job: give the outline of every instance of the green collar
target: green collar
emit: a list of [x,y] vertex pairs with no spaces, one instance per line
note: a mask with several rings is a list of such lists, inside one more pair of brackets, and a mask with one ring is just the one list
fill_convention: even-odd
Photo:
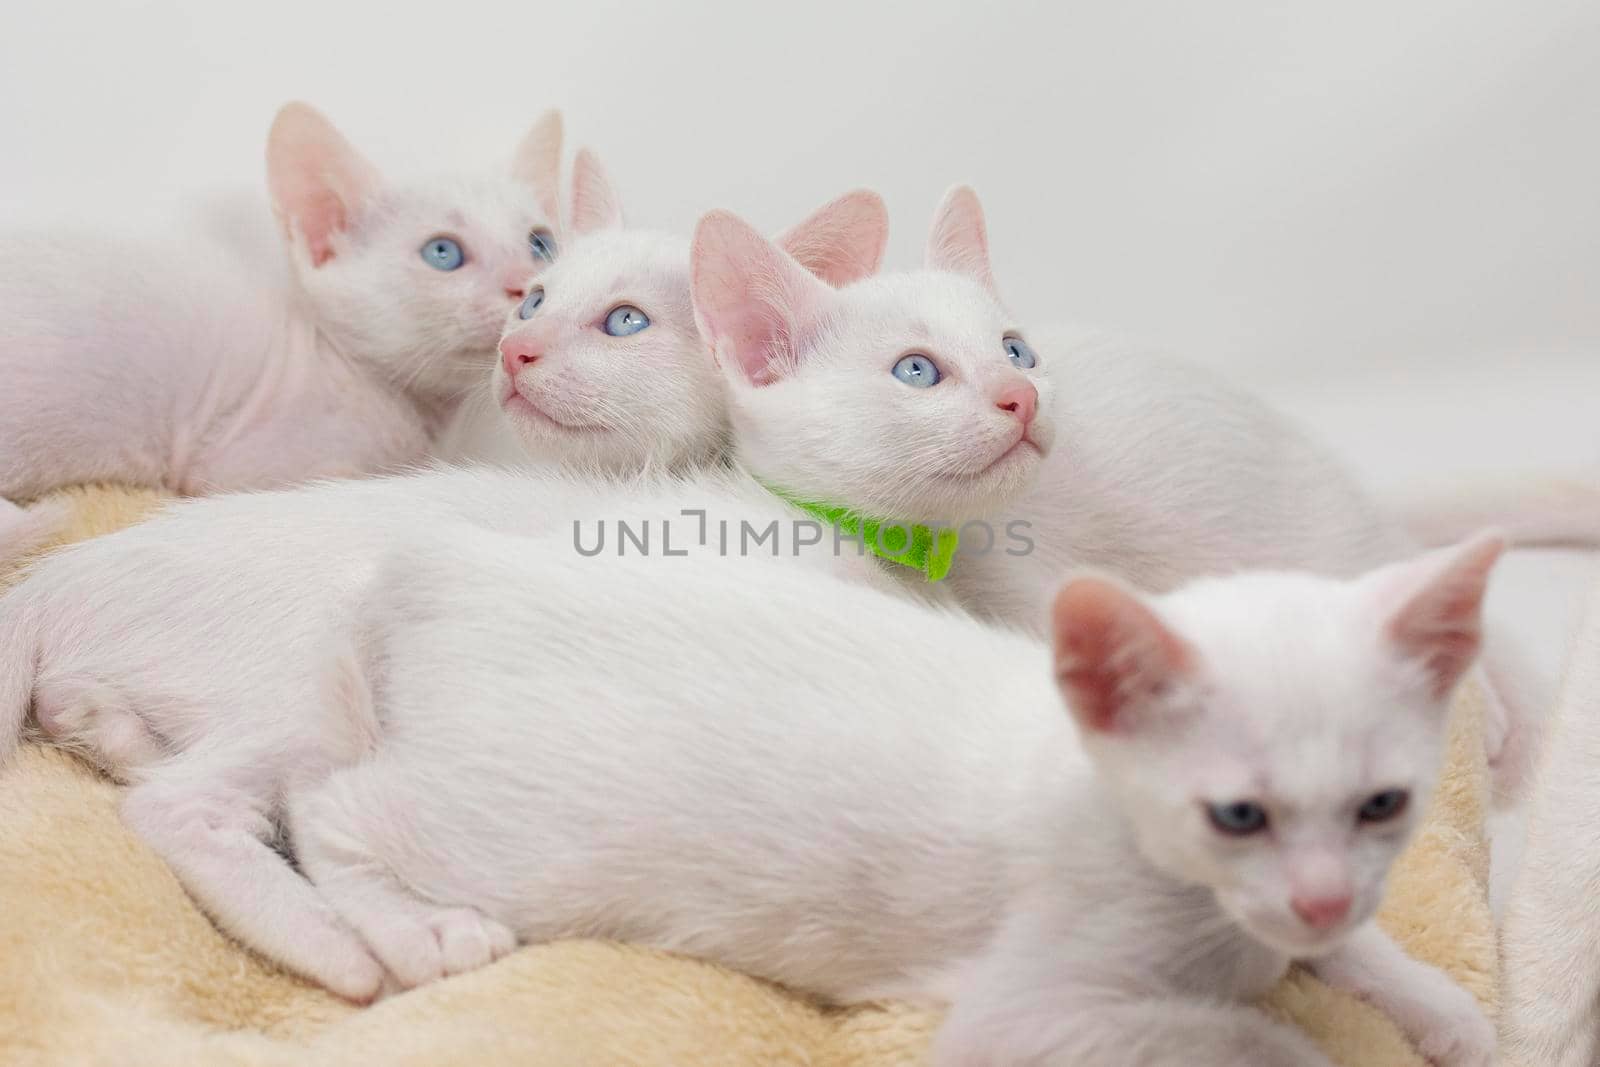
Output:
[[[958,547],[959,532],[952,528],[933,528],[925,525],[866,519],[850,508],[811,502],[766,485],[769,491],[794,506],[834,526],[842,534],[852,537],[860,537],[867,551],[878,557],[922,572],[928,582],[939,582],[950,573]],[[909,531],[910,545],[904,545]]]

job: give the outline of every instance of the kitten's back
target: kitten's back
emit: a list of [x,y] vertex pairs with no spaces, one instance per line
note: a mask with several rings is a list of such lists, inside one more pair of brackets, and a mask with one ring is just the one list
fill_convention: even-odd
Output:
[[[385,737],[377,758],[383,772],[408,785],[396,795],[434,795],[402,819],[407,881],[434,899],[471,899],[533,940],[587,930],[696,954],[827,993],[853,997],[901,978],[907,958],[931,969],[977,950],[1003,903],[1008,862],[1004,829],[1044,752],[1066,773],[1083,761],[1051,683],[1044,649],[1032,641],[779,559],[574,559],[568,549],[462,529],[419,543],[389,560],[363,628]],[[468,838],[483,842],[488,861],[435,866],[420,858]],[[776,928],[795,931],[777,963],[770,944]],[[726,916],[726,923],[684,922],[692,915]],[[865,942],[893,947],[875,959]]]
[[1412,547],[1343,466],[1323,447],[1257,397],[1200,367],[1143,350],[1115,337],[1082,328],[1058,327],[1037,333],[1042,365],[1054,383],[1055,443],[1033,487],[1000,518],[1026,522],[1034,551],[1020,558],[998,551],[958,559],[952,579],[965,602],[998,616],[1032,626],[1042,625],[1049,579],[1077,566],[1107,570],[1148,591],[1164,592],[1197,577],[1253,569],[1302,569],[1333,576],[1351,576],[1402,556]]
[[210,235],[193,228],[180,236],[144,238],[83,232],[10,236],[0,268],[0,378],[10,386],[0,398],[0,495],[25,499],[62,485],[104,479],[161,486],[186,451],[183,429],[205,410],[209,395],[239,388],[286,329],[286,282],[272,264],[249,264]]

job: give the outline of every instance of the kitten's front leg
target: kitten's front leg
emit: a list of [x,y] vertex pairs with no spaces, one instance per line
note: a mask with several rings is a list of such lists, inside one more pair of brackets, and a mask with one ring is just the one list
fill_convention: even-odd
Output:
[[1326,983],[1358,995],[1387,1013],[1416,1044],[1423,1055],[1442,1067],[1487,1067],[1495,1061],[1497,1033],[1475,998],[1441,971],[1407,955],[1374,923],[1368,923],[1350,936],[1338,949],[1307,964]]
[[1087,1064],[1113,1064],[1130,1067],[1335,1067],[1304,1033],[1276,1021],[1258,1009],[1242,1004],[1220,1004],[1173,996],[1137,998],[1123,993],[1088,992],[1061,1003],[1058,991],[992,986],[976,997],[958,1000],[936,1037],[933,1056],[934,1067],[1080,1067]]

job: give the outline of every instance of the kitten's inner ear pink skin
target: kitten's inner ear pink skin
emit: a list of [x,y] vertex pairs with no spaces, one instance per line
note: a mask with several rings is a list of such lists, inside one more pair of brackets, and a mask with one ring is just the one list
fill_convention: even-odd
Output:
[[1107,579],[1090,577],[1071,580],[1059,591],[1052,607],[1056,677],[1073,713],[1084,730],[1096,733],[1124,732],[1131,727],[1127,711],[1164,689],[1191,668],[1194,656],[1189,646],[1168,628],[1131,592]]
[[562,113],[553,109],[544,113],[534,124],[518,145],[512,163],[512,175],[531,186],[538,196],[540,209],[553,226],[559,224],[561,156],[564,135]]
[[292,242],[296,233],[305,241],[312,266],[320,267],[336,255],[336,239],[347,231],[369,197],[381,185],[381,174],[320,113],[304,103],[292,102],[281,108],[269,132],[267,155],[269,189],[276,212]]
[[1497,533],[1485,533],[1452,547],[1433,552],[1416,561],[1389,569],[1383,584],[1385,599],[1393,605],[1385,632],[1404,657],[1424,664],[1432,685],[1432,697],[1446,698],[1472,664],[1481,645],[1481,611],[1491,570],[1506,548],[1506,540]]
[[974,278],[998,299],[998,294],[991,268],[986,227],[982,207],[974,190],[966,186],[956,186],[949,191],[936,211],[926,247],[925,264],[928,268],[965,274]]
[[750,383],[759,387],[777,381],[794,362],[798,338],[821,316],[834,291],[740,218],[726,211],[712,211],[698,223],[691,251],[691,287],[697,324],[704,339],[718,358],[731,357]]
[[882,261],[888,237],[888,213],[882,198],[874,191],[862,189],[849,192],[825,205],[806,219],[782,232],[774,242],[805,268],[828,285],[840,287],[876,273]]
[[620,228],[625,224],[619,196],[596,155],[587,148],[580,148],[574,159],[572,185],[572,206],[571,229],[577,234]]

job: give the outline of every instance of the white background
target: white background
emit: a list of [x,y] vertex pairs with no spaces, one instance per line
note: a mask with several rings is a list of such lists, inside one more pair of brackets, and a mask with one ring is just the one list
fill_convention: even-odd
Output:
[[[278,104],[296,96],[321,107],[381,164],[442,169],[498,160],[542,108],[563,106],[572,136],[602,153],[636,222],[686,230],[702,209],[726,205],[773,229],[850,186],[873,185],[888,197],[895,224],[890,263],[914,262],[929,212],[949,183],[970,180],[985,198],[1000,285],[1023,319],[1078,318],[1121,329],[1235,374],[1307,420],[1382,488],[1477,477],[1487,470],[1600,471],[1600,5],[1591,0],[1006,3],[624,3],[608,0],[354,4],[306,1],[101,3],[7,4],[0,18],[0,222],[136,226],[198,189],[259,184],[263,135]],[[1498,591],[1553,666],[1588,558],[1518,559]],[[84,286],[117,284],[90,262]]]

